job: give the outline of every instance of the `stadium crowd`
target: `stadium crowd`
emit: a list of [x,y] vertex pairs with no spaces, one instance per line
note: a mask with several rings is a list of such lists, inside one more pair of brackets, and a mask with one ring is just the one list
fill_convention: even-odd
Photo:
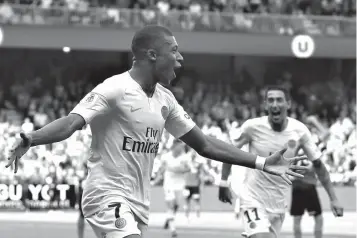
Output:
[[[7,154],[14,140],[14,136],[22,130],[26,132],[40,128],[56,118],[65,116],[84,95],[93,88],[95,84],[89,84],[78,74],[74,74],[65,80],[55,80],[51,77],[45,78],[43,73],[42,77],[29,78],[20,76],[18,81],[4,79],[0,94],[0,159],[0,183],[19,182],[33,182],[41,183],[64,182],[71,184],[77,184],[84,175],[84,162],[88,158],[91,138],[90,128],[78,131],[70,138],[65,141],[50,145],[34,147],[27,153],[21,161],[18,173],[14,175],[13,170],[5,169]],[[342,81],[318,82],[305,88],[300,86],[293,86],[289,74],[285,73],[281,80],[276,82],[289,88],[294,98],[299,100],[293,101],[290,116],[301,120],[308,124],[312,114],[319,119],[330,132],[329,140],[318,145],[324,151],[323,160],[328,166],[334,183],[339,184],[355,184],[357,171],[356,162],[356,101],[352,91],[348,93]],[[231,140],[239,137],[239,126],[247,119],[261,115],[265,113],[261,102],[264,96],[263,88],[255,86],[245,86],[241,83],[239,87],[230,82],[216,81],[210,83],[191,79],[186,76],[173,89],[175,96],[206,134],[225,140]],[[318,96],[313,93],[313,89],[327,91],[329,86],[335,92],[333,101],[336,105],[328,105],[328,102],[317,100]],[[153,177],[160,164],[160,155],[170,149],[171,139],[164,132],[160,153],[154,166]],[[219,176],[221,167],[220,163],[206,160],[209,168]],[[319,136],[314,128],[310,128],[314,136],[319,142]],[[352,96],[339,101],[338,98],[348,94]],[[208,178],[208,182],[213,183],[215,178]]]
[[140,0],[133,1],[125,0],[89,0],[7,0],[0,4],[0,23],[11,24],[53,24],[90,25],[113,26],[123,28],[137,28],[147,24],[162,24],[174,30],[195,31],[213,31],[236,32],[263,33],[292,34],[304,32],[317,35],[355,35],[355,24],[356,0],[264,0]]
[[45,9],[51,7],[62,7],[71,10],[77,10],[82,11],[88,9],[88,7],[105,7],[129,9],[145,9],[158,10],[164,14],[176,10],[185,10],[195,14],[205,11],[256,13],[289,14],[295,14],[299,12],[306,14],[321,15],[326,15],[330,16],[335,15],[342,15],[351,16],[355,14],[356,0],[325,0],[321,1],[317,0],[290,0],[286,1],[278,0],[99,0],[61,0],[57,1],[49,0],[4,0],[4,4],[19,4],[39,6]]

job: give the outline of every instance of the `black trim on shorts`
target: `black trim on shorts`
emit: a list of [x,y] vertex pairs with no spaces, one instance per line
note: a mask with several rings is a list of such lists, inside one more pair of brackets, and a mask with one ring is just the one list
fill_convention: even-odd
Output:
[[313,216],[317,216],[322,214],[322,210],[319,198],[316,187],[315,185],[307,185],[304,187],[293,187],[292,192],[292,196],[290,214],[293,216],[302,216],[306,210],[309,214]]
[[187,186],[185,187],[189,192],[189,196],[188,194],[187,199],[191,199],[193,195],[200,195],[200,186]]

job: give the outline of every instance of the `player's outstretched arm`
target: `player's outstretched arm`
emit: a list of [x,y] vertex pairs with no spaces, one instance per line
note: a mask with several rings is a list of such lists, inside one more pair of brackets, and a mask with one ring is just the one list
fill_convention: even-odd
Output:
[[343,207],[339,203],[330,178],[330,175],[326,167],[320,158],[321,156],[321,151],[317,147],[312,138],[310,131],[304,126],[304,133],[301,139],[303,149],[308,158],[312,161],[314,168],[316,174],[321,183],[328,194],[331,202],[331,208],[335,216],[343,216]]
[[[227,182],[229,176],[231,172],[231,170],[232,164],[224,163],[223,162],[222,167],[221,180],[219,186],[219,194],[218,196],[220,201],[224,202],[225,203],[229,202],[228,203],[232,204],[232,195]],[[236,142],[235,145],[237,148],[241,149],[244,145],[249,143],[249,137],[246,133],[242,133],[241,135]]]
[[36,131],[32,132],[27,135],[31,141],[31,146],[35,146],[40,145],[53,143],[57,142],[62,141],[70,137],[75,131],[80,129],[84,127],[86,123],[82,116],[75,114],[69,114],[68,116],[60,118],[48,124],[42,128]]
[[340,204],[331,181],[329,172],[324,164],[321,160],[322,159],[318,159],[313,161],[313,165],[318,178],[322,185],[326,191],[330,199],[331,205],[331,209],[334,215],[339,217],[344,215],[343,214],[343,208]]
[[266,158],[242,151],[234,146],[217,139],[209,136],[205,136],[199,128],[196,126],[191,130],[180,138],[183,141],[198,152],[201,156],[226,163],[262,170],[268,173],[279,176],[284,179],[287,183],[291,184],[291,182],[287,175],[298,177],[303,177],[303,175],[292,171],[293,170],[306,170],[306,166],[300,166],[293,164],[298,161],[306,158],[306,156],[290,158],[284,158],[283,154],[285,153],[286,149],[276,152],[268,157]]
[[76,114],[71,114],[67,116],[56,120],[48,124],[42,128],[33,132],[27,134],[23,133],[20,133],[20,139],[17,140],[10,151],[7,167],[14,163],[15,167],[14,171],[16,174],[18,167],[18,161],[28,150],[32,146],[47,144],[58,142],[64,140],[68,138],[77,130],[82,128],[85,124],[84,119],[80,116]]

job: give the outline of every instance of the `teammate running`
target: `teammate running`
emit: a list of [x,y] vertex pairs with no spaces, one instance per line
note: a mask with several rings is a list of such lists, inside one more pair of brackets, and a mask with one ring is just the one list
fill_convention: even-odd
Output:
[[30,133],[21,133],[11,150],[7,168],[14,163],[15,173],[18,168],[18,161],[28,150],[32,146],[55,143],[66,139],[89,123],[92,132],[91,155],[87,162],[89,172],[83,193],[82,207],[86,221],[90,224],[98,238],[106,237],[115,238],[138,238],[147,228],[150,203],[150,181],[154,159],[158,152],[159,144],[164,128],[175,137],[180,139],[204,157],[223,162],[257,169],[277,176],[273,178],[291,184],[288,175],[303,176],[292,170],[305,168],[293,164],[305,157],[296,157],[292,159],[288,159],[283,156],[284,150],[281,145],[278,151],[269,156],[263,157],[245,152],[217,139],[205,136],[175,99],[172,93],[162,85],[168,85],[175,77],[175,70],[181,67],[184,58],[179,52],[176,40],[171,31],[161,26],[146,26],[135,33],[131,46],[134,61],[132,68],[128,71],[109,78],[95,87],[67,116],[56,120],[40,129]]
[[172,237],[176,237],[177,233],[175,223],[175,218],[179,205],[183,199],[183,195],[185,187],[185,175],[189,170],[188,160],[185,151],[184,144],[179,140],[175,140],[173,145],[172,150],[165,154],[161,157],[162,163],[157,176],[153,184],[154,186],[160,180],[163,174],[164,180],[163,187],[164,191],[166,204],[168,209],[167,216],[164,227],[166,229],[170,229]]
[[[237,147],[239,148],[248,143],[250,152],[256,153],[261,156],[266,156],[286,145],[289,149],[283,154],[287,157],[295,156],[299,148],[303,149],[308,158],[312,162],[317,175],[328,194],[330,198],[332,210],[335,216],[343,216],[343,208],[339,203],[330,179],[329,173],[320,159],[321,153],[312,140],[311,135],[307,127],[302,123],[294,119],[287,116],[287,112],[290,107],[290,98],[287,91],[283,88],[278,86],[267,88],[265,98],[266,109],[269,115],[248,120],[242,125],[242,133],[237,142]],[[241,198],[241,206],[243,210],[243,220],[245,233],[248,237],[261,238],[279,237],[279,233],[284,220],[286,206],[286,196],[289,190],[289,186],[280,179],[274,176],[255,170],[248,169],[245,179],[243,191],[239,194]],[[226,182],[231,169],[231,164],[224,164],[221,177],[223,186],[219,187],[219,199],[223,202],[230,202],[232,196]]]

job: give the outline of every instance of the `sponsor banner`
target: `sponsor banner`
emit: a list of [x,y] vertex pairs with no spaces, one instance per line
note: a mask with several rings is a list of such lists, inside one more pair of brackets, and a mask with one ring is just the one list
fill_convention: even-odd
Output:
[[0,184],[0,209],[15,210],[22,209],[38,210],[41,209],[63,209],[74,208],[76,203],[77,198],[76,193],[76,189],[74,185],[64,184]]
[[[289,35],[271,34],[266,34],[214,32],[194,32],[180,31],[174,33],[179,43],[181,51],[186,53],[205,54],[214,54],[260,56],[276,56],[306,58],[310,57],[325,58],[329,58],[356,59],[356,40],[355,36],[344,36],[336,37],[319,35],[310,37],[306,35],[302,35],[298,38]],[[71,43],[66,46],[73,50],[119,51],[128,52],[133,37],[136,29],[121,29],[106,27],[80,27],[43,25],[39,26],[33,25],[3,25],[2,28],[2,41],[1,48],[19,48],[42,49],[49,49],[62,50],[64,46],[64,42]],[[355,27],[355,23],[351,22],[351,33]],[[221,44],[217,48],[217,42]]]

